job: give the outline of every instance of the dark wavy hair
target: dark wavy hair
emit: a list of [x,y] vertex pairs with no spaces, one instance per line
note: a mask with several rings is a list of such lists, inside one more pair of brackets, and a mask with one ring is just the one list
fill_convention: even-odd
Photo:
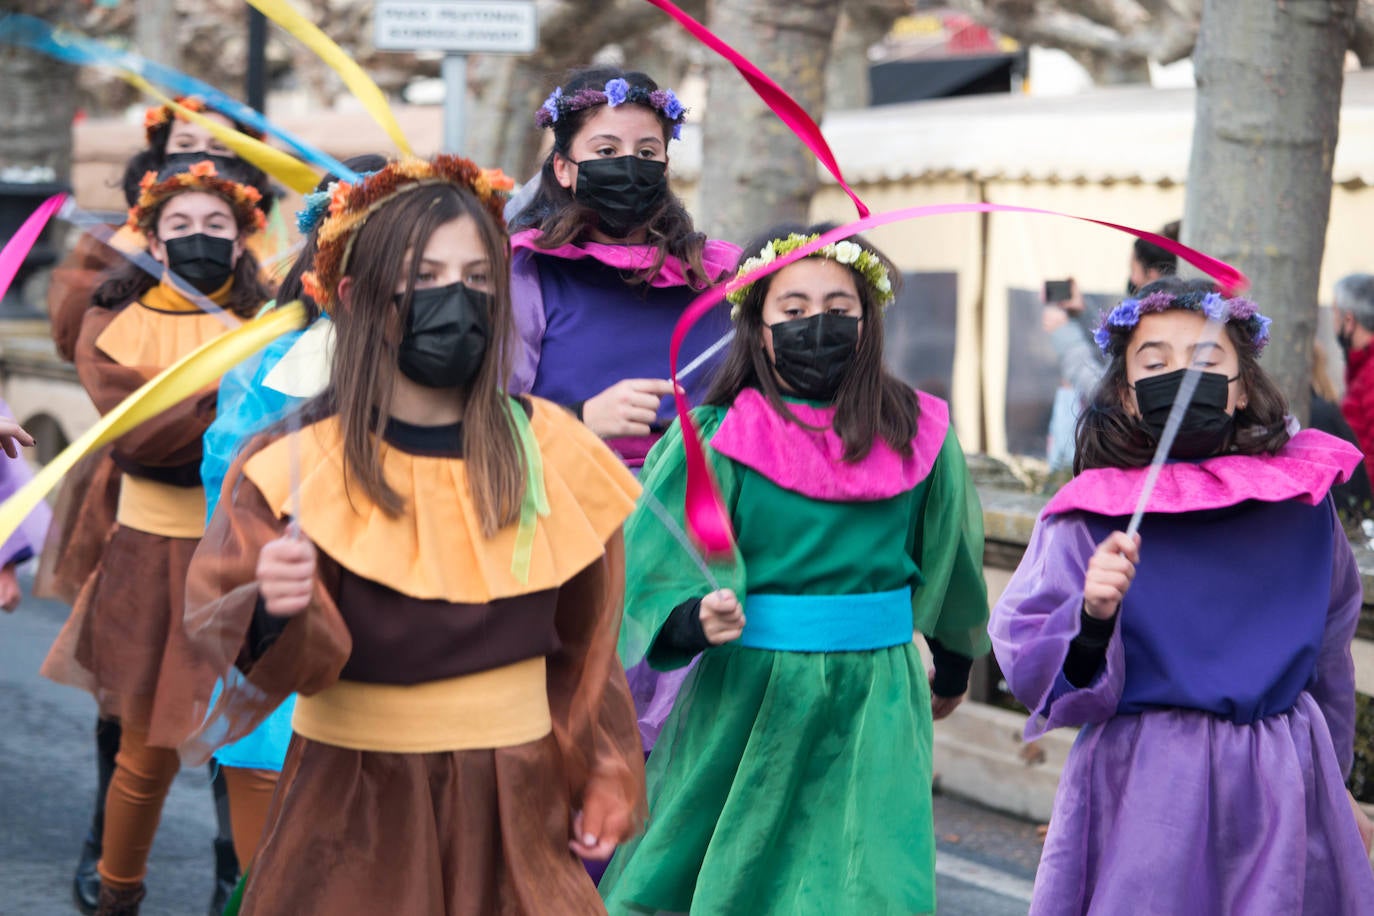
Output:
[[[884,334],[883,311],[874,288],[852,267],[862,309],[863,326],[854,362],[836,394],[833,428],[844,444],[844,461],[857,462],[866,457],[879,437],[904,458],[910,457],[919,419],[919,403],[912,388],[888,372],[883,362]],[[783,398],[763,343],[763,305],[776,273],[751,284],[738,312],[735,337],[704,401],[708,404],[728,407],[746,387],[759,390],[780,416],[797,425],[812,429],[792,412]],[[765,231],[744,249],[743,259],[754,256],[771,241],[793,234],[814,235],[836,228],[832,222],[814,225],[780,224]],[[850,239],[882,260],[894,283],[894,296],[900,274],[885,256],[860,235]]]
[[[1158,442],[1139,417],[1126,409],[1131,397],[1126,365],[1128,348],[1122,340],[1129,340],[1132,331],[1122,329],[1113,333],[1108,365],[1076,427],[1074,473],[1095,468],[1137,468],[1149,465]],[[1248,330],[1233,321],[1224,326],[1238,357],[1240,384],[1247,400],[1246,407],[1237,409],[1232,430],[1216,454],[1275,454],[1290,439],[1286,424],[1287,404],[1283,394],[1258,363],[1259,352]],[[1167,276],[1144,286],[1136,295],[1140,300],[1157,293],[1171,294],[1179,301],[1179,309],[1188,308],[1218,288],[1210,281]]]
[[[584,241],[599,222],[596,212],[576,199],[571,190],[560,185],[554,171],[555,155],[570,159],[570,147],[578,133],[600,106],[565,113],[553,126],[554,144],[541,169],[537,194],[511,221],[511,233],[534,227],[542,232],[537,247],[549,249]],[[680,199],[669,190],[654,213],[646,220],[647,242],[658,250],[655,260],[648,268],[631,278],[631,282],[646,283],[656,275],[670,255],[686,264],[689,285],[702,290],[719,279],[708,274],[703,261],[703,252],[707,239],[704,233],[697,232],[691,217]],[[582,89],[602,89],[610,80],[623,79],[633,88],[642,88],[650,92],[658,90],[658,84],[644,73],[606,66],[576,69],[568,73],[562,84],[564,95],[571,95]],[[662,128],[665,150],[671,139],[674,123],[655,110]]]

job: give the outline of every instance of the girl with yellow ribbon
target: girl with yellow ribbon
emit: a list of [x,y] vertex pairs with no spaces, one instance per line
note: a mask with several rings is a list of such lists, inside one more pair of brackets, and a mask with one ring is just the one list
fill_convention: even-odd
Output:
[[[147,858],[166,793],[180,766],[175,747],[198,724],[189,701],[198,684],[214,677],[193,655],[181,627],[186,568],[204,525],[204,493],[199,480],[200,439],[213,415],[215,390],[210,387],[115,441],[112,455],[123,474],[117,500],[116,525],[42,669],[48,677],[92,691],[106,716],[119,719],[123,732],[105,804],[98,913],[137,913]],[[127,226],[145,238],[149,254],[167,269],[161,279],[132,264],[110,276],[95,290],[94,305],[85,312],[74,355],[79,377],[102,413],[111,410],[155,375],[205,343],[233,329],[257,312],[270,294],[259,280],[259,267],[246,242],[265,225],[257,189],[220,176],[213,161],[200,161],[183,171],[148,172]],[[193,290],[213,304],[207,313],[192,300]]]
[[[188,579],[187,631],[226,683],[188,755],[198,756],[247,732],[291,692],[298,691],[291,744],[243,898],[243,914],[354,913],[602,913],[595,888],[568,849],[603,858],[632,833],[643,812],[642,760],[627,683],[615,655],[623,580],[622,526],[639,488],[615,455],[565,410],[535,398],[512,398],[504,392],[513,337],[506,233],[500,216],[508,182],[456,156],[431,161],[402,160],[359,182],[335,186],[306,290],[333,317],[336,340],[328,387],[302,409],[299,432],[284,428],[257,438],[234,463]],[[301,863],[312,862],[310,881],[300,881]]]
[[[106,448],[86,458],[66,477],[59,495],[54,523],[41,558],[34,592],[73,604],[99,560],[115,516],[121,477]],[[255,188],[261,196],[257,206],[267,216],[276,201],[271,179],[222,143],[205,128],[179,116],[170,105],[155,105],[144,111],[145,146],[128,159],[120,182],[129,206],[135,206],[141,193],[140,182],[149,171],[185,169],[200,161],[213,161],[218,173]],[[111,236],[83,233],[65,260],[52,273],[47,299],[51,333],[60,357],[71,363],[84,318],[95,291],[107,274],[125,267],[128,255],[145,251],[146,236],[127,224]],[[102,717],[96,724],[97,806],[73,879],[73,893],[79,909],[90,914],[97,904],[99,881],[96,866],[100,856],[104,800],[119,744],[119,723]],[[223,780],[217,772],[212,779],[217,802],[216,877],[210,908],[218,914],[232,890],[238,870],[229,833]],[[197,97],[181,97],[177,103],[225,126],[257,137],[251,129],[215,111]],[[249,239],[255,254],[262,254],[261,233]]]

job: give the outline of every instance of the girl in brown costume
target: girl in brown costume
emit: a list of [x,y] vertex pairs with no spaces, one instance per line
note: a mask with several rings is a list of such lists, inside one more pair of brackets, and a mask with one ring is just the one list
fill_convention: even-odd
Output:
[[[193,657],[182,627],[185,574],[204,523],[204,493],[199,480],[200,439],[214,414],[215,390],[203,391],[116,441],[112,455],[122,474],[115,526],[42,670],[48,677],[92,691],[104,715],[120,719],[123,731],[105,806],[98,913],[137,913],[149,851],[165,797],[180,764],[175,748],[199,723],[191,698],[214,675]],[[160,281],[132,265],[101,284],[83,320],[74,355],[79,378],[101,412],[109,411],[158,372],[256,312],[270,293],[258,280],[259,266],[244,243],[264,226],[256,190],[221,177],[211,162],[198,162],[185,171],[146,175],[128,224],[146,235],[149,253],[169,270]],[[178,288],[177,281],[195,287],[220,309],[207,314]]]
[[[121,477],[107,447],[83,459],[63,480],[49,536],[41,552],[34,593],[72,604],[98,564],[115,518]],[[207,128],[186,119],[168,104],[147,108],[144,117],[146,145],[127,161],[120,184],[128,205],[134,207],[141,192],[140,182],[147,173],[182,170],[203,159],[212,161],[220,175],[255,187],[262,195],[256,206],[266,215],[270,213],[275,197],[270,178],[220,142]],[[83,232],[64,261],[52,273],[47,296],[51,335],[60,358],[72,363],[82,322],[98,286],[110,272],[124,268],[128,257],[146,250],[145,234],[126,224],[106,240],[92,232]],[[120,724],[115,718],[99,717],[96,726],[97,789],[95,810],[73,878],[73,898],[83,914],[94,912],[100,884],[96,868],[100,856],[105,797],[120,742]],[[219,837],[215,840],[216,879],[209,910],[212,916],[220,914],[239,874],[229,830],[224,780],[217,770],[212,775]],[[179,97],[178,104],[220,124],[261,139],[254,130],[209,108],[197,97]],[[258,233],[251,238],[255,246],[264,236]]]
[[303,408],[299,433],[260,436],[233,465],[188,581],[188,631],[228,683],[201,738],[207,744],[234,739],[292,691],[298,691],[293,738],[243,900],[242,914],[595,914],[604,909],[576,855],[606,858],[635,828],[643,809],[643,767],[633,709],[615,650],[623,588],[622,527],[639,487],[612,452],[565,410],[536,398],[511,398],[502,391],[513,338],[500,179],[455,156],[432,162],[398,161],[355,186],[340,184],[320,233],[315,271],[306,287],[335,319],[337,341],[329,388]]

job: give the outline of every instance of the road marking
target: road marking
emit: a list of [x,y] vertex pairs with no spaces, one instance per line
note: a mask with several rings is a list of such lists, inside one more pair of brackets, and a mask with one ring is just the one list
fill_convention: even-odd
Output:
[[937,856],[936,873],[1005,897],[1026,903],[1031,902],[1033,883],[982,864],[944,851],[938,851]]

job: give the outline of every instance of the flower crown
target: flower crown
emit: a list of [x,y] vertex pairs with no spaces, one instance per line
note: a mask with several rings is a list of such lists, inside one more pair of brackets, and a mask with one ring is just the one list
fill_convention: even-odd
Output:
[[[307,235],[319,225],[328,213],[332,195],[340,179],[334,179],[323,189],[305,194],[302,199],[304,207],[295,214],[298,231],[303,235]],[[377,173],[373,171],[357,172],[359,177],[365,179]]]
[[160,181],[156,172],[148,171],[140,181],[140,194],[134,206],[130,208],[126,225],[135,230],[150,233],[156,232],[157,216],[163,204],[172,197],[187,191],[195,191],[213,194],[225,200],[230,206],[240,231],[248,235],[265,229],[266,218],[258,206],[262,196],[257,189],[220,176],[211,160],[203,160]]
[[[879,256],[855,242],[848,240],[842,240],[822,247],[809,256],[820,257],[832,260],[849,267],[861,276],[876,293],[876,299],[879,305],[885,308],[895,299],[887,267]],[[769,241],[759,253],[743,262],[735,277],[740,278],[818,239],[820,234],[805,235],[791,232],[786,238]],[[753,283],[739,287],[726,295],[727,300],[732,303],[731,318],[736,321]]]
[[644,105],[660,113],[662,117],[673,124],[672,137],[678,140],[687,110],[670,89],[649,90],[643,87],[631,86],[623,77],[607,81],[603,90],[582,89],[568,95],[564,94],[562,87],[556,87],[537,111],[535,121],[539,128],[551,128],[567,114],[604,104],[614,108],[627,103]]
[[1142,298],[1127,298],[1103,318],[1094,334],[1094,339],[1104,354],[1111,355],[1112,349],[1122,347],[1143,315],[1181,309],[1200,312],[1209,320],[1235,323],[1246,333],[1256,353],[1262,352],[1270,338],[1271,319],[1261,314],[1253,301],[1243,298],[1227,298],[1216,292],[1193,291],[1177,294],[1164,291],[1156,291]]
[[377,172],[368,174],[357,184],[340,181],[333,183],[327,192],[329,196],[327,215],[319,225],[314,268],[301,278],[305,291],[324,309],[333,304],[338,284],[344,275],[359,231],[370,216],[400,194],[422,186],[452,184],[470,191],[499,224],[504,225],[503,208],[515,183],[498,169],[482,169],[470,160],[454,155],[440,155],[431,160],[409,158],[391,162]]
[[[150,147],[154,144],[157,131],[179,116],[175,109],[170,105],[151,106],[145,110],[144,121],[145,138]],[[195,96],[185,96],[176,98],[176,103],[187,110],[199,113],[203,113],[211,110],[202,98]],[[236,129],[256,139],[262,140],[263,134],[251,128],[235,124]]]

